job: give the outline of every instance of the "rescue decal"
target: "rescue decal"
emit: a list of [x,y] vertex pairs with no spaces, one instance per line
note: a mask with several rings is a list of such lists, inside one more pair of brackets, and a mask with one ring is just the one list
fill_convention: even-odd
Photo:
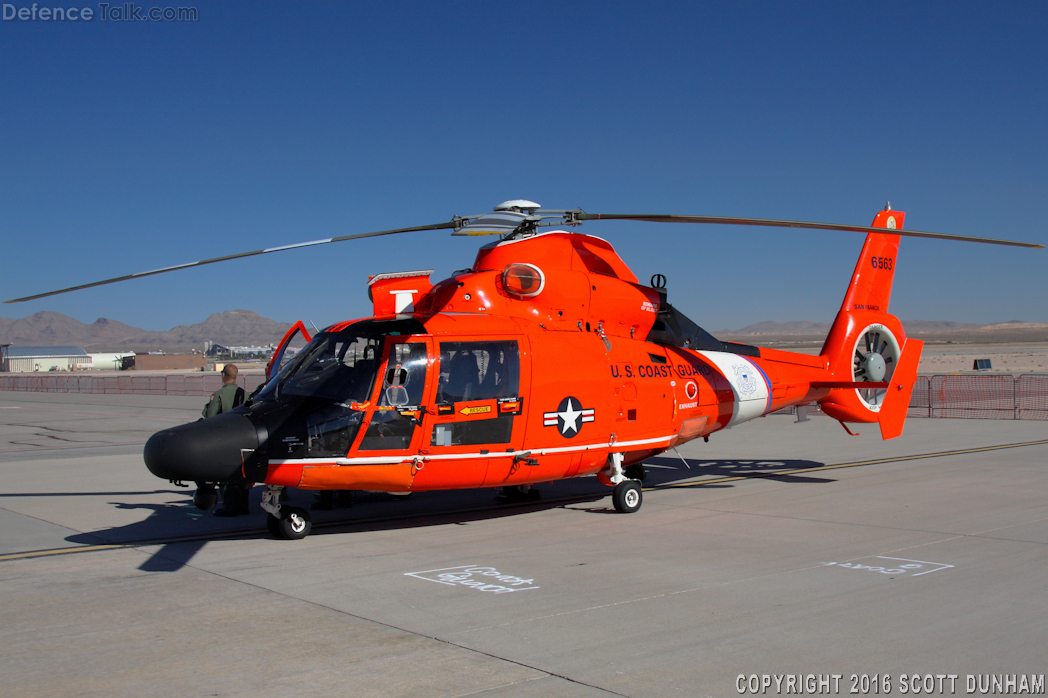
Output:
[[572,438],[578,434],[583,423],[593,422],[595,418],[595,408],[583,408],[580,401],[576,398],[568,396],[561,401],[556,411],[543,413],[543,426],[557,426],[562,437]]
[[458,411],[464,415],[471,415],[489,413],[492,411],[492,406],[488,405],[479,406],[465,407]]

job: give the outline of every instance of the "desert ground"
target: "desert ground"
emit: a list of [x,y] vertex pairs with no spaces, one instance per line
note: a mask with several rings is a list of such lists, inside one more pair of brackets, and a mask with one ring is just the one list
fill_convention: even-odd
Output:
[[[998,343],[973,343],[930,341],[925,343],[919,370],[920,375],[929,375],[963,373],[996,374],[1048,374],[1048,342]],[[780,342],[769,342],[768,345],[785,350],[815,355],[821,350],[821,342],[813,342],[798,346]],[[973,371],[974,359],[991,359],[992,370]]]
[[[964,373],[997,374],[1048,374],[1048,341],[1012,343],[978,343],[935,341],[926,341],[922,354],[919,373],[925,375]],[[783,340],[755,341],[751,340],[753,344],[813,355],[818,354],[822,345],[821,341],[792,342]],[[261,362],[237,362],[244,375],[263,374],[265,366]],[[991,359],[992,370],[973,371],[974,359]],[[158,370],[154,371],[136,371],[135,375],[151,374],[160,375],[187,373],[181,370]],[[127,375],[127,372],[90,370],[85,372],[91,375]]]

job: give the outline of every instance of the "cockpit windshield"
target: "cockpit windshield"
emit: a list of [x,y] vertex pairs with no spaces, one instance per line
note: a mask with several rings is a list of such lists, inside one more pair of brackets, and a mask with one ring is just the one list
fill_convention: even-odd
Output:
[[362,335],[351,330],[346,332],[323,333],[314,338],[304,350],[276,376],[259,396],[264,399],[268,394],[273,397],[296,396],[321,398],[346,402],[364,402],[369,399],[379,366],[383,337]]

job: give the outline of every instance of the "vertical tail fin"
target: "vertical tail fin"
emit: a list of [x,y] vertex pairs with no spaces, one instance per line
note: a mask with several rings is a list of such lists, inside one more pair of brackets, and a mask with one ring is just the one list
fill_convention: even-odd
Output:
[[836,388],[820,402],[825,413],[842,421],[853,422],[880,422],[883,439],[892,438],[901,434],[923,343],[907,339],[901,323],[888,310],[901,237],[888,231],[902,227],[906,214],[887,208],[876,215],[871,227],[885,228],[885,232],[868,234],[843,301],[820,354],[827,360],[833,380],[846,383],[871,383],[871,388],[856,387]]
[[[866,310],[887,312],[889,304],[894,276],[895,263],[898,256],[900,236],[888,233],[882,234],[871,233],[867,237],[841,308],[841,312],[852,310]],[[882,227],[888,230],[901,228],[905,218],[905,212],[894,212],[887,208],[876,215],[871,227]]]
[[883,440],[894,438],[902,434],[923,347],[923,341],[910,338],[905,341],[899,363],[892,376],[879,412],[879,424]]

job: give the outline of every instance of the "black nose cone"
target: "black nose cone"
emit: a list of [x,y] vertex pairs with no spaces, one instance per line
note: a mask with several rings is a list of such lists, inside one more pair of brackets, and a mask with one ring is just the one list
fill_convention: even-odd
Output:
[[144,457],[148,470],[161,479],[206,482],[233,482],[243,480],[242,469],[246,461],[250,463],[260,441],[255,425],[244,415],[237,413],[225,413],[207,419],[183,425],[154,434],[145,445]]

